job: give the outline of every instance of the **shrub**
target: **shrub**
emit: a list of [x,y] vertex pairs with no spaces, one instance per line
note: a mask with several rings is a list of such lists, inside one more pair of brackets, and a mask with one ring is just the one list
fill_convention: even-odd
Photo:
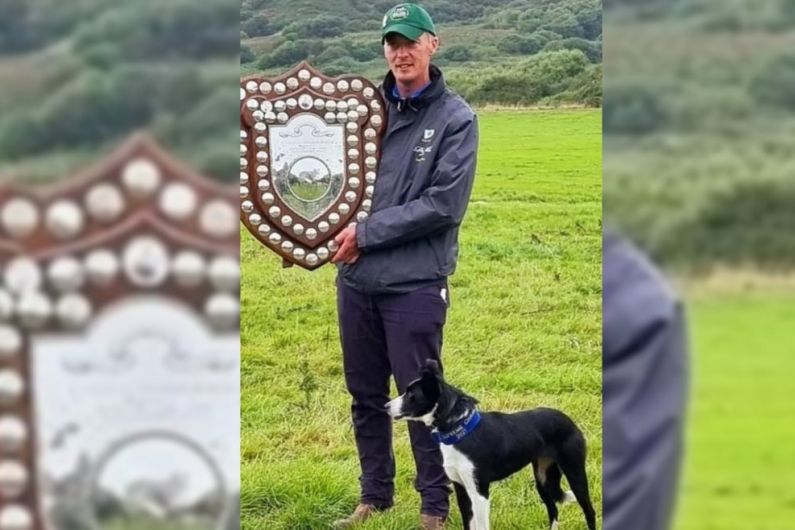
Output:
[[514,34],[504,38],[498,43],[497,48],[504,53],[519,55],[533,55],[539,52],[542,48],[543,44],[539,38],[534,36],[522,36]]
[[645,134],[653,132],[662,127],[667,118],[665,110],[659,96],[647,86],[633,83],[608,86],[605,91],[605,99],[603,115],[604,131],[608,133],[627,134]]
[[450,62],[465,62],[472,59],[472,53],[469,47],[462,45],[456,45],[448,48],[443,48],[440,54],[439,53],[440,58]]
[[789,110],[795,111],[795,53],[777,57],[767,62],[752,79],[749,88],[751,94],[760,104],[785,108]]
[[252,62],[255,58],[254,54],[250,48],[250,47],[241,44],[240,51],[240,60],[241,64],[248,63]]
[[733,265],[753,265],[765,268],[775,268],[795,265],[795,240],[792,236],[791,226],[795,226],[795,184],[791,181],[758,181],[740,182],[730,188],[716,192],[705,199],[703,206],[673,225],[661,243],[659,253],[672,261],[686,261],[704,264],[723,263]]

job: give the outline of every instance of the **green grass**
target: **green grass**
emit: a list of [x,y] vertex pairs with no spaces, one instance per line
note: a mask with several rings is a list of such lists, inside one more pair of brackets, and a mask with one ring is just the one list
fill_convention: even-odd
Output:
[[[462,231],[459,269],[450,281],[452,305],[448,315],[443,355],[448,379],[480,399],[483,408],[509,411],[544,405],[562,408],[582,426],[589,443],[588,469],[594,505],[601,506],[601,116],[598,110],[485,112],[480,115],[481,143],[475,189]],[[242,359],[242,528],[249,530],[301,530],[327,528],[330,522],[351,510],[358,500],[358,463],[349,415],[350,399],[344,387],[335,306],[334,269],[328,266],[312,273],[296,269],[282,269],[278,259],[246,234],[242,234],[241,329]],[[492,523],[498,530],[546,528],[546,512],[534,489],[530,471],[524,471],[493,488]],[[405,423],[395,428],[395,452],[398,465],[396,507],[361,530],[405,530],[416,526],[420,501],[412,486],[414,471]],[[571,504],[562,509],[562,522],[568,530],[586,529],[580,508]],[[460,525],[457,510],[453,509],[453,528]]]
[[779,530],[792,527],[795,520],[795,495],[791,481],[795,473],[795,404],[793,400],[795,364],[795,343],[792,330],[795,319],[795,292],[760,292],[717,294],[699,294],[692,297],[690,308],[693,343],[692,364],[693,369],[686,463],[676,530],[729,530],[751,528],[761,530]]

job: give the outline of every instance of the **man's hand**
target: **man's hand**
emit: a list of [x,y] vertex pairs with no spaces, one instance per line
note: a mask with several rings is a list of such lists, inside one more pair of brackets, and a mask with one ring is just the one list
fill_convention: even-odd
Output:
[[339,245],[339,249],[333,257],[331,261],[335,263],[340,262],[351,264],[355,263],[359,258],[361,254],[357,244],[356,233],[356,223],[352,223],[338,234],[335,238],[335,242]]

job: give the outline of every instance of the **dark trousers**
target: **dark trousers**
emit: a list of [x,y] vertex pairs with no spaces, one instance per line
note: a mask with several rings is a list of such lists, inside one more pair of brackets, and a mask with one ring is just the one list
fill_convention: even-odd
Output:
[[[441,294],[442,286],[425,287],[406,294],[366,295],[337,281],[337,298],[345,377],[348,390],[352,396],[352,416],[361,469],[361,502],[385,508],[393,505],[395,466],[392,444],[392,421],[384,409],[389,399],[390,374],[394,376],[399,394],[403,393],[410,382],[417,378],[421,367],[428,358],[440,361],[443,327],[446,319],[447,303]],[[422,513],[446,517],[449,509],[449,482],[445,474],[438,444],[432,440],[429,428],[418,422],[411,421],[408,428],[417,472],[415,486],[422,499]]]

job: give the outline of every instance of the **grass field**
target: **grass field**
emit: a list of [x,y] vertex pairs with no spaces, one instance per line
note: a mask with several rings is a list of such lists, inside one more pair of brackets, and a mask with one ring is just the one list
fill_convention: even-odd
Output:
[[[448,379],[480,399],[483,409],[517,410],[546,404],[566,411],[582,426],[589,443],[588,473],[595,507],[601,503],[601,116],[596,110],[487,112],[480,114],[481,143],[475,189],[462,231],[459,269],[450,281],[452,305],[448,315],[443,355]],[[242,454],[242,528],[249,530],[302,530],[328,528],[330,522],[349,511],[358,502],[358,465],[349,414],[350,399],[344,387],[336,317],[333,267],[325,267],[313,273],[280,267],[279,260],[244,233],[241,238]],[[499,530],[547,528],[546,512],[536,494],[530,471],[522,472],[492,489],[492,525]],[[405,423],[395,428],[395,450],[398,467],[396,506],[391,512],[360,528],[364,530],[405,530],[417,526],[419,499],[412,486],[414,471]],[[576,504],[562,508],[561,523],[567,530],[585,530],[584,518]],[[457,510],[453,510],[451,528],[461,527]]]
[[721,293],[697,292],[690,297],[691,331],[693,339],[692,367],[693,371],[686,460],[676,530],[730,530],[752,528],[759,530],[781,530],[793,528],[795,517],[795,492],[791,486],[795,472],[795,402],[792,398],[795,393],[795,343],[793,329],[795,318],[795,289]]

